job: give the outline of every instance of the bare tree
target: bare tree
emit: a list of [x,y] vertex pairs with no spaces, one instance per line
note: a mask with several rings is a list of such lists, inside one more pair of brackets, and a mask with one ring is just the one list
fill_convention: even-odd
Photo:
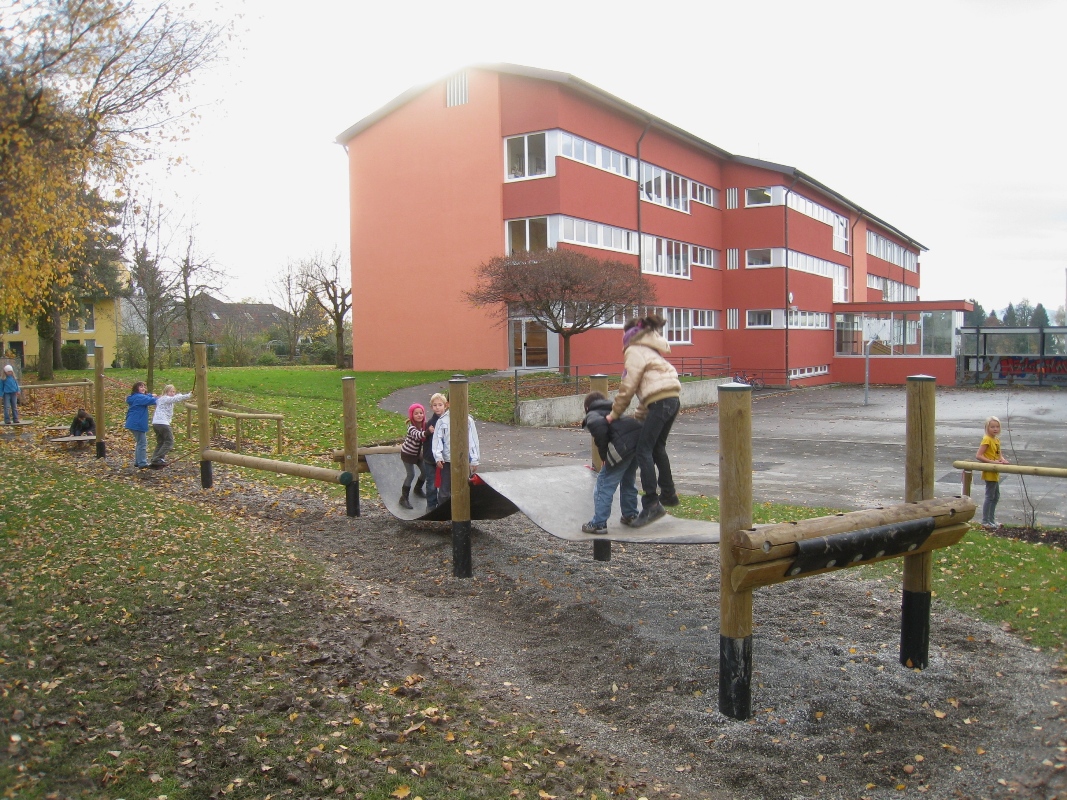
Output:
[[351,366],[345,358],[345,320],[352,307],[351,298],[352,290],[346,286],[350,283],[350,272],[346,269],[342,269],[343,257],[335,249],[328,258],[318,254],[301,262],[306,287],[315,301],[329,319],[334,331],[336,351],[335,366],[340,370]]
[[655,288],[634,266],[617,261],[603,261],[573,250],[551,249],[494,258],[478,266],[476,288],[466,294],[469,301],[478,306],[505,304],[536,320],[547,329],[560,335],[563,340],[564,372],[570,374],[572,337],[599,326],[643,304],[655,302]]
[[177,272],[167,268],[167,245],[163,240],[162,228],[163,218],[158,204],[154,208],[150,201],[145,211],[143,220],[136,220],[131,226],[131,240],[134,250],[130,268],[131,286],[130,305],[137,324],[146,337],[147,351],[147,384],[149,391],[153,390],[157,347],[165,339],[171,327],[181,316],[180,292],[181,278]]
[[190,343],[197,341],[197,330],[203,330],[206,323],[202,308],[205,296],[211,293],[219,294],[224,276],[221,270],[217,269],[209,256],[198,254],[195,237],[196,225],[191,225],[187,231],[187,238],[184,256],[177,263],[178,288],[179,296],[178,301],[186,327],[186,341]]
[[285,313],[280,323],[285,333],[290,361],[295,358],[299,341],[305,330],[308,323],[307,307],[309,299],[300,265],[289,261],[283,271],[276,275],[270,286],[269,293],[271,298]]

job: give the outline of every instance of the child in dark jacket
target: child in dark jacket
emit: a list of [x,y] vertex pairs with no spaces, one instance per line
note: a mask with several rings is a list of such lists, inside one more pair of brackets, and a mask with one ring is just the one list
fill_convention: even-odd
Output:
[[447,408],[447,400],[443,394],[435,392],[430,401],[432,415],[426,420],[425,429],[425,437],[423,445],[423,459],[422,468],[427,511],[434,509],[439,503],[439,494],[436,482],[436,464],[432,450],[433,433],[440,418]]
[[582,424],[591,435],[603,462],[594,491],[594,515],[592,520],[582,526],[583,533],[607,534],[607,523],[616,489],[620,488],[621,524],[631,526],[638,515],[638,495],[636,485],[636,477],[638,466],[635,456],[643,424],[632,417],[621,417],[609,423],[607,418],[612,410],[612,402],[599,392],[591,392],[585,399],[586,417]]
[[84,409],[79,408],[76,415],[73,419],[69,431],[69,435],[74,436],[87,436],[96,434],[95,421]]

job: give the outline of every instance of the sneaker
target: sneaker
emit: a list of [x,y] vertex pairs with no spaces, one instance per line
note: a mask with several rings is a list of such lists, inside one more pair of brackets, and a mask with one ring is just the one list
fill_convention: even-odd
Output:
[[658,500],[653,502],[650,506],[644,508],[630,526],[636,528],[645,526],[667,514],[662,504]]
[[582,525],[582,532],[589,534],[598,534],[596,535],[606,534],[608,531],[606,524],[596,524],[592,522],[589,522]]
[[660,503],[664,506],[669,506],[671,507],[678,506],[680,502],[678,494],[676,492],[669,494],[660,494]]
[[622,516],[620,519],[620,523],[624,526],[629,527],[633,527],[634,523],[638,516],[634,515],[632,516]]

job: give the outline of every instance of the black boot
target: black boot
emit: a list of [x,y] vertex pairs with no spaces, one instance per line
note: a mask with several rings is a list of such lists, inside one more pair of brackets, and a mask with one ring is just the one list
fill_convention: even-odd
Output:
[[420,476],[416,481],[413,492],[414,495],[418,497],[425,497],[425,492],[423,488],[425,482],[424,478]]
[[410,487],[403,487],[400,500],[400,507],[407,509],[412,509],[413,507],[409,501],[409,497]]

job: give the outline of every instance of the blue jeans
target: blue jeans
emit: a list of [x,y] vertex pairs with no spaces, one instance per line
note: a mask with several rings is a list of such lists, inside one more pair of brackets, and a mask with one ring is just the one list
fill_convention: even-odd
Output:
[[424,488],[426,496],[426,506],[427,510],[431,510],[439,504],[438,491],[435,485],[436,464],[433,462],[428,462],[424,460],[422,463],[422,473],[425,484]]
[[617,488],[621,485],[620,494],[621,514],[625,517],[632,517],[638,515],[638,497],[636,485],[637,462],[635,456],[631,455],[613,467],[604,464],[598,474],[594,491],[594,515],[591,523],[597,526],[605,525],[610,515],[613,497]]
[[135,453],[134,458],[136,467],[143,467],[148,465],[147,456],[147,431],[141,431],[131,430],[135,443]]
[[676,494],[670,463],[666,450],[666,442],[676,417],[680,409],[680,400],[676,397],[671,397],[649,404],[637,446],[636,460],[640,470],[642,489],[645,495],[643,504],[646,508],[658,500],[658,489],[665,495]]
[[991,525],[996,525],[995,516],[996,506],[1000,498],[1000,489],[999,480],[995,481],[986,481],[985,486],[985,498],[982,511],[982,524]]
[[9,424],[13,422],[19,422],[17,395],[16,393],[3,393],[3,409],[4,423]]

